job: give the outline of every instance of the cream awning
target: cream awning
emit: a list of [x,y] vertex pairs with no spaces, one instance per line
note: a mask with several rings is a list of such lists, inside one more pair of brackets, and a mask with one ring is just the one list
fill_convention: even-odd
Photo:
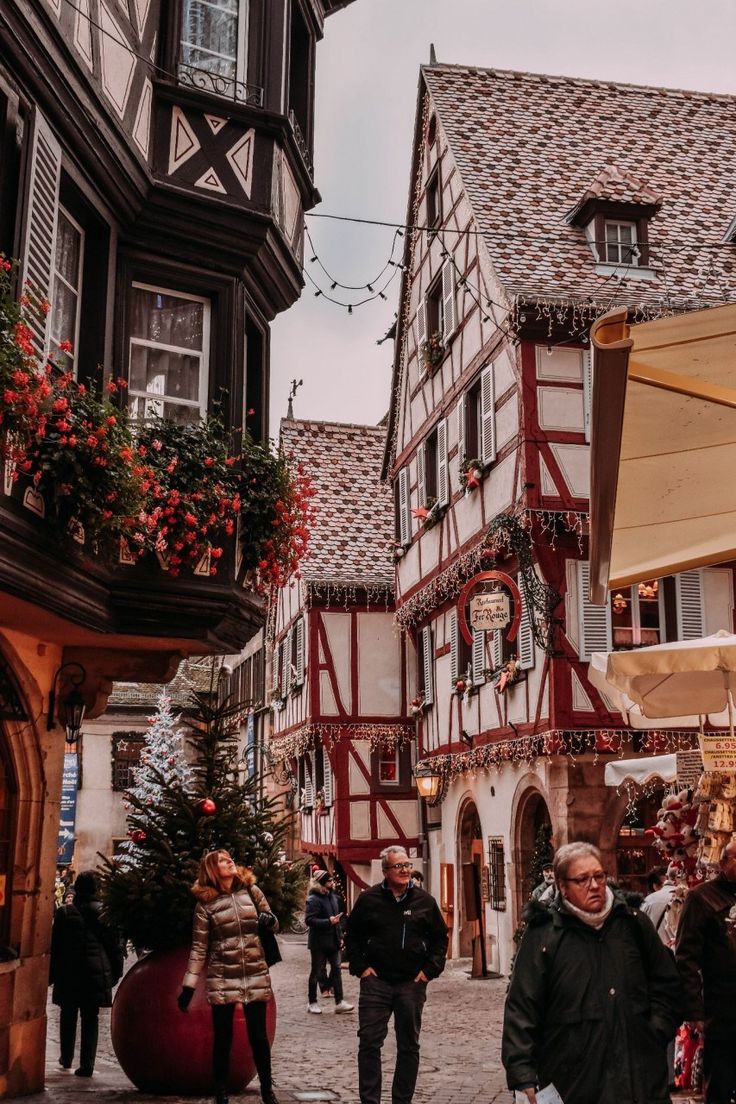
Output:
[[655,780],[661,780],[666,783],[671,783],[675,781],[677,776],[677,761],[675,753],[666,755],[645,757],[639,759],[615,760],[606,763],[604,773],[604,782],[606,786],[618,786],[625,782],[629,781],[641,786]]
[[592,326],[593,382],[591,421],[591,491],[590,598],[596,604],[605,604],[608,589],[736,558],[736,304],[628,326],[626,310],[613,310]]

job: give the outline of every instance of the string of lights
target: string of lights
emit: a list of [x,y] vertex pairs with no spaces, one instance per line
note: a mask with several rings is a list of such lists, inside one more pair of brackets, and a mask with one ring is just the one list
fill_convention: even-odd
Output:
[[388,269],[392,267],[402,270],[403,265],[394,261],[394,255],[397,243],[403,238],[403,232],[398,228],[394,234],[390,255],[380,272],[370,280],[361,284],[353,285],[342,282],[332,275],[321,260],[306,223],[304,228],[311,252],[310,263],[316,263],[331,283],[331,290],[339,289],[349,291],[358,291],[367,290],[372,293],[376,284],[380,281]]

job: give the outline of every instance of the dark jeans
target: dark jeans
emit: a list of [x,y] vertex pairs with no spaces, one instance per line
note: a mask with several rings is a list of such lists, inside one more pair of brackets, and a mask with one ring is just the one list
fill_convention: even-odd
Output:
[[313,948],[311,952],[311,968],[308,985],[308,999],[310,1003],[317,1002],[317,988],[320,975],[328,963],[330,967],[330,980],[334,993],[335,1001],[339,1003],[343,998],[342,978],[340,965],[341,961],[341,954],[338,948],[327,949]]
[[419,1039],[423,1007],[426,1000],[426,983],[412,981],[392,984],[373,975],[360,979],[358,1049],[359,1092],[361,1104],[380,1104],[382,1075],[381,1066],[381,1049],[386,1036],[390,1017],[393,1012],[397,1049],[396,1065],[392,1085],[392,1104],[410,1104],[416,1084],[419,1062]]
[[734,1093],[736,1093],[736,1045],[733,1037],[711,1038],[706,1030],[704,1041],[703,1060],[703,1069],[706,1104],[730,1104]]
[[[260,1083],[261,1095],[272,1090],[271,1055],[270,1046],[266,1032],[266,1001],[251,1001],[243,1006],[248,1035]],[[226,1092],[229,1074],[229,1064],[233,1033],[233,1017],[236,1004],[213,1004],[211,1008],[214,1034],[213,1057],[213,1073],[216,1092]]]
[[60,1060],[63,1066],[70,1067],[73,1063],[78,1015],[81,1022],[80,1061],[80,1069],[90,1072],[94,1069],[98,1039],[98,1022],[99,1006],[95,1004],[74,1004],[60,1006]]

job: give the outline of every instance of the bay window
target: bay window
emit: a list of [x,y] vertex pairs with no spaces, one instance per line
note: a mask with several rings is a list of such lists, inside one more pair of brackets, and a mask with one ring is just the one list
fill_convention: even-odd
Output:
[[182,81],[234,99],[246,98],[239,94],[239,86],[244,86],[246,78],[247,28],[248,7],[246,0],[183,0],[179,60],[179,76]]
[[160,416],[180,424],[193,423],[205,416],[207,410],[209,362],[210,304],[209,299],[135,282],[132,286],[132,304],[129,343],[129,399],[132,416],[143,419]]
[[[79,329],[85,238],[84,230],[63,207],[59,207],[56,230],[56,242],[51,299],[50,340],[50,352],[55,362],[60,368],[77,376]],[[65,342],[65,350],[60,349],[61,344]],[[72,348],[67,350],[66,343]]]

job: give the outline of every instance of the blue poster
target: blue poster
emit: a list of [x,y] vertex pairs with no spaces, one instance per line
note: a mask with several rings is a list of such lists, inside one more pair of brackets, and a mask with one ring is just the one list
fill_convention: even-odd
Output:
[[57,850],[57,865],[68,865],[72,863],[75,840],[75,824],[78,778],[78,757],[76,752],[65,752],[60,813],[60,819]]
[[256,765],[255,760],[256,756],[255,741],[255,718],[253,713],[249,713],[247,717],[246,732],[246,743],[244,757],[248,777],[253,778],[256,772]]

